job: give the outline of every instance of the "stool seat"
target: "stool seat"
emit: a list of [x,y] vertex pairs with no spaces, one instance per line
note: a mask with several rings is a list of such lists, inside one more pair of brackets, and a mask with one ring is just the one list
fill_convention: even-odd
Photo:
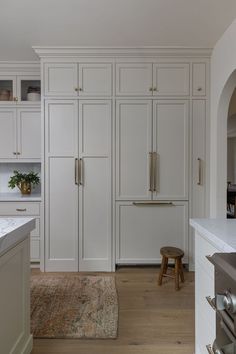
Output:
[[[162,261],[161,268],[159,276],[158,284],[161,286],[163,277],[167,277],[174,278],[175,280],[175,289],[179,291],[179,277],[182,282],[184,282],[184,275],[183,270],[182,259],[184,255],[184,252],[180,249],[175,247],[165,246],[167,247],[163,247],[159,250],[162,256]],[[175,264],[174,271],[174,277],[169,274],[167,274],[168,266],[168,262],[169,258],[174,260]]]

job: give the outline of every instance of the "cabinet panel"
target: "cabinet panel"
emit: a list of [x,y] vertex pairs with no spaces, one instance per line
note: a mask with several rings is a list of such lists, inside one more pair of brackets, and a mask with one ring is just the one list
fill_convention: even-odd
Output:
[[157,152],[158,156],[156,167],[156,179],[157,191],[154,195],[154,199],[168,199],[183,200],[188,198],[188,154],[189,114],[188,101],[177,100],[154,101],[153,145],[153,149]]
[[18,148],[17,150],[19,154],[19,158],[30,159],[41,159],[41,115],[40,110],[26,109],[20,109],[16,111],[18,116],[17,118],[18,128]]
[[192,92],[193,96],[205,96],[206,94],[206,63],[193,63],[193,83]]
[[124,100],[116,102],[116,174],[117,178],[116,183],[116,198],[119,199],[129,200],[138,199],[151,199],[151,192],[149,191],[150,181],[150,175],[149,154],[152,150],[152,105],[151,101],[137,100],[127,101]]
[[120,63],[116,65],[116,95],[125,96],[152,96],[152,64],[142,63]]
[[79,96],[110,96],[112,93],[112,65],[110,64],[90,63],[92,64],[79,63]]
[[77,91],[74,90],[77,88],[78,84],[77,63],[44,63],[45,76],[45,80],[44,85],[45,96],[77,96]]
[[189,95],[189,64],[184,64],[178,63],[174,64],[173,63],[169,64],[153,64],[153,87],[157,89],[154,91],[154,95],[163,96],[184,96]]
[[0,114],[0,158],[3,159],[15,159],[16,157],[16,153],[17,149],[16,144],[16,110],[14,109],[1,109]]
[[73,101],[48,101],[46,104],[46,133],[47,153],[51,156],[73,156],[78,150],[77,145],[78,147],[78,117],[77,102]]
[[80,143],[79,150],[81,175],[82,183],[79,188],[79,216],[79,270],[104,271],[111,271],[111,234],[112,236],[111,221],[112,208],[111,199],[111,128],[112,124],[111,109],[111,101],[80,101],[79,112],[79,139]]
[[[116,237],[117,243],[116,247],[117,251],[117,263],[161,263],[160,248],[164,246],[171,246],[178,247],[187,252],[188,246],[188,203],[182,202],[175,202],[171,205],[134,205],[128,202],[123,203],[119,202],[116,208]],[[185,261],[188,261],[186,256]]]
[[40,260],[40,240],[38,239],[32,239],[31,237],[30,244],[30,257],[32,262],[35,262]]
[[192,217],[199,218],[205,218],[205,141],[206,119],[206,104],[205,100],[193,100],[192,105],[192,117],[193,121],[192,124],[192,197]]
[[78,188],[75,184],[75,176],[74,171],[75,163],[74,158],[55,158],[51,157],[49,160],[48,173],[49,180],[48,193],[46,197],[47,210],[46,217],[48,228],[46,231],[46,270],[69,271],[78,271]]

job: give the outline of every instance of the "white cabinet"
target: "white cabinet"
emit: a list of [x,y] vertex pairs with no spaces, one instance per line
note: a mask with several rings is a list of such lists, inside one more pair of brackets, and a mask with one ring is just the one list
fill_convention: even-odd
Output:
[[185,63],[116,63],[116,95],[121,96],[188,96],[190,87],[189,74],[190,71],[189,64]]
[[112,92],[112,64],[108,63],[48,63],[44,64],[45,76],[44,91],[45,89],[45,96],[69,96],[73,97],[80,96],[82,97],[87,96],[110,96]]
[[22,202],[0,202],[0,215],[8,217],[32,217],[36,219],[36,228],[32,231],[30,239],[30,258],[31,262],[40,262],[40,250],[41,226],[41,219],[40,206],[40,202],[35,202],[26,201]]
[[203,63],[193,63],[193,67],[192,72],[193,72],[192,87],[192,92],[193,96],[205,96],[206,94],[206,77],[207,79],[206,72],[206,63],[202,62]]
[[181,63],[172,63],[164,64],[159,63],[153,65],[153,91],[154,95],[163,96],[185,96],[189,95],[189,86],[190,88],[189,79],[189,64]]
[[67,100],[50,101],[46,102],[46,165],[46,262],[46,271],[60,271],[97,270],[104,271],[111,270],[111,137],[111,102],[102,100],[98,101],[93,100],[79,101],[79,114],[76,101]]
[[39,108],[25,108],[16,108],[18,109],[2,108],[0,110],[0,159],[4,160],[13,159],[36,160],[40,160],[41,156],[41,116]]
[[46,185],[45,206],[45,221],[46,225],[45,234],[45,243],[46,247],[45,262],[46,271],[78,271],[78,187],[75,183],[75,159],[78,158],[78,115],[77,102],[69,100],[65,101],[59,101],[47,101],[45,108],[46,112],[45,121],[45,157],[46,161],[45,170]]
[[79,270],[82,271],[94,270],[98,271],[111,270],[111,239],[112,231],[111,216],[112,212],[111,199],[111,129],[112,125],[111,114],[111,102],[104,100],[97,101],[91,100],[81,100],[79,103],[79,151],[81,174],[81,184],[79,188]]
[[146,63],[117,63],[116,66],[116,96],[152,96],[152,64]]
[[117,263],[122,264],[137,263],[141,264],[156,263],[161,263],[160,248],[164,246],[174,246],[183,249],[186,253],[184,261],[188,261],[187,251],[188,249],[188,203],[184,202],[175,202],[171,203],[163,202],[140,202],[116,202],[116,259]]
[[117,173],[116,188],[116,199],[123,200],[143,200],[147,199],[178,200],[188,200],[188,127],[189,115],[188,102],[184,100],[168,100],[154,101],[152,110],[152,101],[148,100],[117,100],[116,125],[116,169]]

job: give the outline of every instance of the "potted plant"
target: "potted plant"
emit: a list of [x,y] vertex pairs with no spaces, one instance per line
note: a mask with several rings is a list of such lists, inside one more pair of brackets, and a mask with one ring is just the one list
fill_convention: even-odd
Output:
[[32,171],[29,173],[22,173],[16,170],[13,171],[14,175],[10,177],[10,179],[8,183],[8,186],[12,189],[16,187],[18,187],[23,195],[27,194],[31,194],[31,187],[36,185],[39,184],[40,180],[38,173],[32,172]]

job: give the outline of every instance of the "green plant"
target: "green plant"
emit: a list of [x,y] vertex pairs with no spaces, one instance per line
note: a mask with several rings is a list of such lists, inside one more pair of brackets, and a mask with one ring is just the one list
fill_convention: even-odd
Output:
[[16,170],[13,171],[14,175],[10,177],[10,179],[8,183],[8,186],[12,189],[16,187],[20,188],[22,181],[24,184],[24,182],[33,186],[39,184],[40,180],[38,173],[36,173],[32,171],[29,173],[22,173]]

